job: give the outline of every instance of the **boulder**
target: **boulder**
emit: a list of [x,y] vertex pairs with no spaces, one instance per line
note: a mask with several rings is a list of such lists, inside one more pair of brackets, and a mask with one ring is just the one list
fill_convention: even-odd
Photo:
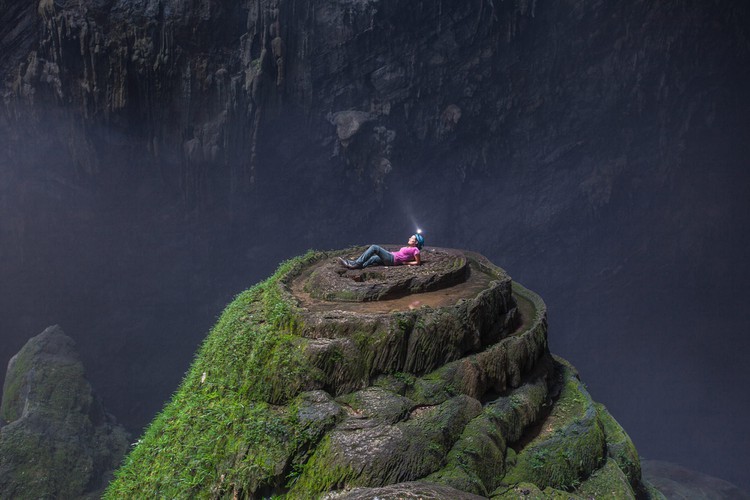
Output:
[[84,375],[84,370],[75,350],[73,340],[58,326],[52,326],[33,338],[10,360],[6,376],[0,413],[7,424],[0,429],[0,489],[3,498],[67,498],[98,497],[111,477],[112,471],[120,462],[128,446],[128,435],[105,410]]

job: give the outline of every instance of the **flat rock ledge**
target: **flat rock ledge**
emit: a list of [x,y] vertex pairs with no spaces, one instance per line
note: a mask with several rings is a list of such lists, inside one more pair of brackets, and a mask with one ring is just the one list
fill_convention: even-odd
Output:
[[[389,266],[373,266],[359,270],[351,270],[344,267],[335,259],[326,259],[316,265],[310,272],[304,283],[303,288],[312,298],[330,301],[363,302],[397,298],[407,295],[438,290],[466,281],[470,274],[470,266],[466,255],[460,251],[448,249],[432,249],[423,252],[422,264],[418,266],[409,265]],[[346,257],[355,257],[365,251],[365,246],[352,251],[346,251]],[[389,250],[398,250],[392,245],[380,245]]]

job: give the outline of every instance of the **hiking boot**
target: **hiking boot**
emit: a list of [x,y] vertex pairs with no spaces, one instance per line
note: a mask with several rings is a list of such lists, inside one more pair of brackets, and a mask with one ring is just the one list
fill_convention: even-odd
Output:
[[345,267],[349,269],[361,269],[362,265],[357,262],[353,260],[345,259],[341,257],[338,257],[339,263]]

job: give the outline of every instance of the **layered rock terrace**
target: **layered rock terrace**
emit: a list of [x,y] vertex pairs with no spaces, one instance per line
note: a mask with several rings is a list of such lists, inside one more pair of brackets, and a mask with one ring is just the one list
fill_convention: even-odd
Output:
[[221,317],[178,393],[135,450],[109,491],[111,498],[136,494],[207,495],[214,497],[261,497],[286,494],[289,498],[399,498],[417,495],[426,498],[514,498],[526,491],[545,495],[594,496],[605,494],[623,498],[651,495],[641,482],[638,454],[627,436],[604,407],[593,402],[572,366],[548,353],[546,307],[537,295],[512,282],[506,272],[473,252],[435,248],[423,251],[423,265],[347,270],[338,263],[338,256],[353,257],[365,248],[313,252],[284,264],[272,278],[237,297]]
[[[450,249],[433,248],[424,252],[423,264],[419,266],[381,266],[349,271],[338,263],[338,257],[356,255],[365,248],[331,253],[289,274],[280,284],[286,299],[298,305],[304,326],[301,334],[311,340],[307,348],[317,366],[323,367],[326,389],[337,395],[368,384],[377,376],[401,372],[421,375],[475,353],[475,358],[467,358],[466,363],[495,363],[498,355],[503,356],[508,346],[524,345],[524,356],[519,358],[521,365],[533,366],[547,351],[544,311],[536,319],[530,299],[514,297],[509,275],[479,255]],[[476,396],[487,390],[504,391],[510,381],[518,382],[522,369],[515,358],[491,376],[469,375],[469,365],[456,366],[456,375],[469,393]],[[526,315],[519,314],[519,300],[524,304]],[[329,364],[328,357],[337,358],[338,362]]]

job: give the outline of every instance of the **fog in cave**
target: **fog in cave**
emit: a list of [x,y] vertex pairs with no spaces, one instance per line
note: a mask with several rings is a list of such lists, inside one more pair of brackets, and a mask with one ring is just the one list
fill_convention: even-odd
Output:
[[[549,88],[558,75],[563,83],[591,68],[562,68],[544,78],[527,77],[522,84],[545,86],[548,101],[534,108],[527,128],[521,112],[506,126],[514,132],[486,146],[468,126],[473,114],[464,111],[455,136],[412,148],[408,134],[396,135],[390,171],[381,179],[356,170],[356,159],[336,150],[335,126],[319,111],[317,122],[295,108],[277,108],[265,118],[251,187],[228,195],[226,171],[206,163],[179,171],[180,158],[145,155],[137,117],[76,125],[50,101],[37,100],[37,124],[18,134],[7,103],[0,140],[5,145],[0,162],[0,363],[4,366],[29,338],[57,323],[76,341],[90,379],[108,410],[137,436],[174,392],[202,341],[231,297],[271,275],[280,262],[311,249],[333,249],[366,243],[403,243],[418,225],[425,231],[426,245],[478,251],[542,297],[549,308],[549,350],[576,365],[594,399],[605,404],[630,435],[643,458],[669,461],[725,479],[749,491],[750,434],[746,424],[750,395],[744,384],[750,377],[748,324],[750,219],[750,47],[745,26],[741,44],[727,44],[724,61],[707,61],[705,74],[686,45],[671,50],[684,52],[656,61],[654,75],[644,70],[646,109],[640,116],[628,111],[636,98],[629,87],[611,89],[609,114],[582,106],[590,98]],[[517,46],[532,56],[551,52],[555,16],[540,2]],[[658,100],[653,116],[647,108],[663,77],[680,98]],[[544,61],[520,60],[503,68],[503,72],[533,74]],[[699,42],[724,46],[722,25],[708,29]],[[86,154],[66,140],[68,128],[88,138]],[[466,100],[482,99],[481,91],[496,84],[485,79]],[[597,92],[599,87],[581,85],[578,90]],[[750,19],[745,7],[736,18]]]

